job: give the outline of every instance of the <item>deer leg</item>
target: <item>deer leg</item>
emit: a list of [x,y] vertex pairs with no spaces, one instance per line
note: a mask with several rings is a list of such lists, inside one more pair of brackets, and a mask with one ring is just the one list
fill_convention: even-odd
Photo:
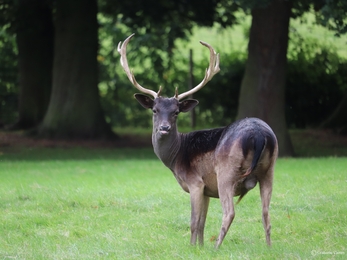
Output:
[[234,193],[234,187],[231,175],[232,176],[233,174],[229,171],[225,173],[229,176],[226,176],[222,178],[218,178],[218,187],[220,200],[222,205],[223,213],[222,224],[221,228],[220,233],[217,240],[216,241],[215,248],[219,248],[223,241],[235,216],[233,197]]
[[266,240],[268,246],[271,246],[271,237],[270,239],[271,232],[271,228],[269,210],[270,203],[272,192],[273,172],[273,168],[271,168],[264,177],[259,180],[260,192],[261,199],[262,203],[262,217]]
[[204,241],[204,230],[207,213],[209,204],[209,197],[203,195],[204,186],[201,187],[195,187],[194,189],[190,189],[191,205],[191,238],[190,242],[192,245],[196,245],[196,242],[198,238],[199,244],[199,245],[203,245]]

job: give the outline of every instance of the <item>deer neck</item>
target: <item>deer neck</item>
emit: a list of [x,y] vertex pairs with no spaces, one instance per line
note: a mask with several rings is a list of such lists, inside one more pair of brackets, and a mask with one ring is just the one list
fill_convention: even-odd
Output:
[[152,142],[154,150],[154,151],[157,156],[164,164],[166,166],[171,169],[173,169],[181,144],[182,134],[178,132],[177,127],[175,127],[167,134],[166,135],[162,135],[158,132],[156,132],[154,128],[153,130],[152,137]]

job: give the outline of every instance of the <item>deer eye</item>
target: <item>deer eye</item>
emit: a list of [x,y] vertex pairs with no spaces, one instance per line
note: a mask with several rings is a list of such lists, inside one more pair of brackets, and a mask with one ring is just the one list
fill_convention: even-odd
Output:
[[178,116],[179,112],[180,111],[175,111],[174,114],[174,116]]
[[152,110],[153,114],[156,114],[158,112],[156,111],[158,110],[154,109]]

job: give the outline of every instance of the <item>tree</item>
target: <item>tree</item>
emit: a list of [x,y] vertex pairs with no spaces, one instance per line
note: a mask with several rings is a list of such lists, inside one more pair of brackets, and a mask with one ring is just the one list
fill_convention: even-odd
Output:
[[39,135],[57,138],[93,138],[108,137],[112,136],[112,132],[109,126],[104,119],[99,99],[98,86],[97,59],[98,41],[98,28],[96,16],[97,12],[97,7],[96,0],[56,0],[55,32],[53,72],[53,80],[52,91],[49,106],[42,123],[38,130]]
[[18,51],[19,77],[19,103],[18,112],[19,116],[18,120],[11,128],[27,129],[37,126],[43,118],[48,106],[52,80],[53,46],[53,30],[52,13],[51,9],[46,0],[18,0],[16,7],[16,38]]
[[[279,139],[281,155],[292,155],[292,148],[284,118],[284,78],[286,66],[286,60],[285,56],[287,47],[289,18],[292,10],[295,17],[309,9],[311,3],[315,4],[316,10],[323,10],[331,1],[312,0],[308,1],[251,0],[233,1],[226,0],[182,1],[150,0],[146,2],[134,0],[125,1],[117,3],[107,0],[100,0],[101,11],[119,18],[120,22],[139,34],[138,41],[152,47],[146,53],[152,60],[159,78],[167,78],[167,69],[171,67],[170,58],[174,47],[174,39],[187,37],[194,24],[211,26],[214,22],[226,26],[232,25],[235,21],[234,12],[240,8],[251,10],[253,20],[250,36],[248,61],[239,99],[239,108],[238,117],[253,116],[261,117],[273,127]],[[100,106],[97,85],[96,51],[97,49],[96,0],[76,1],[57,0],[55,10],[55,44],[53,68],[53,87],[49,106],[39,130],[40,135],[56,137],[92,137],[109,135],[110,131],[108,126],[105,122]],[[45,0],[19,0],[19,3],[45,2]],[[164,51],[170,59],[163,67],[163,55]],[[152,51],[159,48],[158,52]]]
[[237,118],[252,117],[257,117],[263,119],[272,127],[278,138],[281,156],[289,156],[293,155],[293,149],[288,132],[285,119],[285,110],[284,112],[285,96],[286,56],[287,51],[289,23],[291,11],[291,3],[288,1],[279,1],[275,0],[265,7],[261,7],[252,9],[252,20],[248,50],[248,59],[246,65],[246,69],[241,86]]

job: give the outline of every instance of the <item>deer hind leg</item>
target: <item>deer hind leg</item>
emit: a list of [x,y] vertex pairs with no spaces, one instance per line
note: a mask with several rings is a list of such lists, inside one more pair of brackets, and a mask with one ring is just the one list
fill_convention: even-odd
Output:
[[191,238],[190,242],[192,245],[196,245],[197,240],[199,241],[199,245],[203,245],[204,241],[204,230],[207,213],[209,204],[209,197],[205,196],[204,196],[203,192],[204,190],[204,186],[200,187],[195,187],[189,190],[190,191],[191,203]]
[[260,192],[261,199],[262,203],[262,217],[266,240],[268,246],[271,246],[271,237],[270,239],[271,232],[271,228],[269,210],[270,202],[272,193],[273,173],[273,167],[270,167],[265,176],[264,176],[259,180]]
[[233,197],[234,197],[234,186],[235,182],[233,179],[234,173],[229,171],[224,170],[221,174],[217,173],[218,179],[218,184],[219,196],[222,206],[223,211],[222,224],[220,232],[215,245],[216,248],[219,248],[223,241],[235,216]]

